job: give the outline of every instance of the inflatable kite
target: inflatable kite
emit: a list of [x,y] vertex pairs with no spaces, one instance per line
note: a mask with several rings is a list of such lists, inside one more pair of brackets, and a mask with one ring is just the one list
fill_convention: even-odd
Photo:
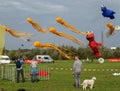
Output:
[[56,20],[58,23],[64,26],[69,29],[73,32],[84,35],[86,35],[86,33],[82,32],[67,22],[62,20],[62,18],[61,17],[57,17]]
[[120,26],[118,24],[116,27],[115,25],[115,30],[120,31]]
[[120,30],[120,26],[116,25],[118,26],[115,26],[111,23],[110,22],[105,25],[109,28],[109,29],[106,35],[107,37],[111,36],[114,32],[115,31],[119,31]]
[[83,43],[79,40],[73,36],[66,34],[62,33],[64,32],[59,32],[55,29],[57,28],[52,27],[48,30],[50,30],[50,32],[61,37],[63,37],[74,42],[75,43],[79,45],[82,45],[83,47]]
[[86,38],[89,42],[89,45],[92,50],[94,55],[100,58],[102,55],[102,53],[100,52],[98,47],[100,46],[104,46],[103,45],[102,43],[99,43],[95,41],[95,37],[93,33],[89,32],[88,32],[86,36]]
[[101,7],[102,15],[105,17],[109,17],[107,18],[114,19],[115,17],[114,16],[115,12],[112,10],[106,8],[108,7],[103,6]]
[[12,36],[16,37],[20,38],[19,37],[31,36],[34,35],[29,33],[23,32],[17,32],[11,28],[7,28],[6,26],[2,26],[2,29],[5,31],[9,32]]
[[106,25],[109,29],[106,35],[108,37],[112,35],[115,29],[115,28],[112,23],[107,23]]
[[40,32],[42,32],[44,34],[48,32],[50,30],[46,29],[48,30],[43,30],[39,23],[36,22],[31,19],[33,18],[28,17],[27,20],[34,28]]
[[[0,25],[0,56],[2,55],[5,44],[6,33],[7,32],[2,29],[2,25]],[[0,58],[1,58],[2,57],[0,57]]]
[[98,61],[98,62],[102,64],[103,62],[104,64],[104,59],[103,58],[99,58]]
[[34,47],[43,48],[52,48],[59,52],[61,55],[69,59],[71,59],[71,57],[66,54],[55,45],[53,44],[44,44],[38,41],[35,41],[34,43]]
[[102,54],[99,49],[99,48],[97,47],[102,46],[104,45],[101,43],[96,42],[95,39],[94,34],[90,32],[87,33],[83,32],[80,31],[67,22],[62,20],[62,18],[61,17],[57,17],[56,20],[57,22],[69,29],[74,32],[78,34],[82,34],[83,35],[87,37],[85,38],[89,41],[89,45],[92,50],[94,55],[98,57],[101,57],[102,55]]

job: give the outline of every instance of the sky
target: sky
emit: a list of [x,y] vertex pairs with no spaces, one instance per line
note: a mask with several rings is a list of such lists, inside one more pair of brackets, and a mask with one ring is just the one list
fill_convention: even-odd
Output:
[[[25,49],[29,49],[34,48],[33,43],[36,40],[40,41],[43,43],[52,43],[58,45],[68,45],[76,47],[80,47],[80,45],[76,44],[69,40],[55,35],[51,33],[43,34],[34,29],[26,20],[29,16],[30,17],[35,21],[39,23],[43,29],[54,27],[59,31],[73,36],[77,38],[81,41],[87,46],[88,45],[88,41],[86,40],[85,36],[75,33],[62,26],[56,22],[56,17],[62,17],[63,19],[71,24],[81,31],[85,32],[89,31],[93,31],[94,32],[96,41],[101,42],[101,34],[103,31],[104,35],[104,46],[109,48],[114,46],[115,47],[120,47],[120,36],[119,38],[120,31],[116,31],[113,35],[108,38],[106,38],[106,33],[108,30],[107,26],[106,28],[106,23],[110,22],[114,24],[115,25],[120,25],[120,0],[0,0],[0,10],[0,24],[5,25],[10,28],[12,28],[18,31],[32,33],[34,36],[31,37],[32,41],[31,42],[27,42],[19,38],[14,37],[7,33],[6,34],[5,44],[5,48],[11,50],[21,48]],[[116,12],[115,17],[115,19],[109,19],[102,16],[101,7],[103,5],[110,9],[115,11]],[[22,43],[25,46],[21,46]]]

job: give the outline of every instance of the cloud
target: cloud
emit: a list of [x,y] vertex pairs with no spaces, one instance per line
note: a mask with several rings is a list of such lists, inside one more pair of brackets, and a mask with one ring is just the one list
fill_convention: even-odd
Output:
[[[40,39],[40,40],[44,39],[43,42],[45,43],[47,42],[52,43],[52,42],[56,44],[64,44],[76,46],[75,44],[71,44],[71,43],[72,42],[63,40],[62,39],[62,43],[60,42],[61,40],[59,37],[54,36],[49,33],[46,35],[44,35],[40,33],[37,32],[39,31],[33,31],[34,29],[27,23],[26,19],[27,17],[31,17],[40,24],[41,24],[42,28],[50,27],[52,26],[56,27],[59,31],[72,35],[78,38],[80,38],[81,41],[88,42],[83,36],[76,34],[63,27],[57,23],[56,24],[55,18],[58,16],[62,17],[63,19],[82,31],[86,32],[87,31],[94,31],[96,38],[97,42],[101,40],[101,31],[108,30],[106,26],[107,21],[108,22],[112,22],[115,25],[119,25],[119,17],[120,13],[119,8],[120,0],[75,0],[0,0],[0,15],[1,13],[0,19],[0,23],[3,24],[4,24],[14,29],[20,30],[32,33],[35,33],[34,39]],[[116,12],[114,20],[107,19],[102,16],[100,8],[103,4]],[[105,37],[104,36],[105,42],[105,46],[120,46],[119,41],[120,43],[120,40],[119,33],[115,32],[116,34],[112,36],[108,39]],[[18,42],[18,39],[14,38],[7,33],[8,36],[6,38],[6,47],[9,48],[18,48],[18,46],[9,46],[9,44],[13,44]],[[10,42],[12,41],[13,43]]]
[[28,13],[39,14],[54,13],[65,12],[67,9],[68,8],[63,5],[53,3],[49,2],[44,2],[38,1],[34,2],[36,1],[32,2],[28,2],[24,0],[19,1],[13,0],[6,0],[1,3],[3,4],[0,4],[0,9],[1,7],[0,11],[3,12],[5,12],[14,11],[12,12],[17,11],[23,11]]

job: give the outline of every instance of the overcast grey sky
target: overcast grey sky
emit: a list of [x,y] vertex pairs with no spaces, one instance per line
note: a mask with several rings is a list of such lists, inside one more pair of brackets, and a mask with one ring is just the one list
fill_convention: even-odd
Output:
[[[63,32],[70,35],[74,36],[83,42],[84,42],[85,45],[88,45],[88,42],[84,36],[74,33],[57,23],[56,23],[55,19],[59,16],[63,18],[63,19],[71,24],[80,30],[84,32],[91,31],[93,31],[95,34],[96,41],[101,42],[101,32],[104,31],[104,43],[105,47],[110,47],[114,46],[116,47],[120,47],[120,36],[119,38],[120,31],[116,31],[114,35],[108,38],[107,39],[105,35],[108,29],[106,26],[107,21],[108,22],[112,22],[115,25],[120,25],[120,0],[0,0],[0,24],[6,25],[6,26],[20,31],[32,33],[34,34],[33,39],[41,41],[43,43],[53,43],[59,45],[69,45],[77,47],[79,47],[80,46],[76,44],[71,41],[68,40],[52,34],[51,33],[43,34],[34,29],[26,20],[27,17],[31,17],[34,21],[38,22],[42,27],[43,28],[56,27],[58,31]],[[26,42],[18,38],[16,38],[12,36],[8,33],[6,33],[6,38],[5,47],[8,49],[28,48],[33,48],[33,41],[29,42]],[[113,10],[116,12],[115,17],[115,19],[111,20],[102,16],[101,7],[103,5],[104,5],[108,8]],[[22,48],[21,44],[25,44],[24,45]]]

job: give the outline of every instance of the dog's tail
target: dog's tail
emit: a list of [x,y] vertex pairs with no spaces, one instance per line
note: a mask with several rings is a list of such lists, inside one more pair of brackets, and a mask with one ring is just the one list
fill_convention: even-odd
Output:
[[84,83],[80,84],[83,85],[84,85]]

